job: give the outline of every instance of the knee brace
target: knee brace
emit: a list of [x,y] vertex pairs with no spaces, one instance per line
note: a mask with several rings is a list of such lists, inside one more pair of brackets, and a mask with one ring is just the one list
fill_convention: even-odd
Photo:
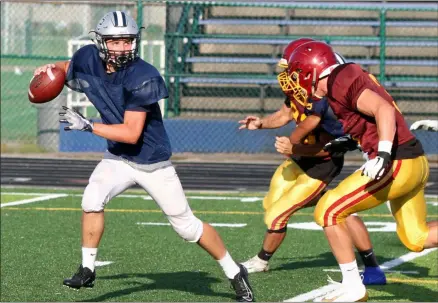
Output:
[[192,243],[198,242],[201,237],[203,233],[203,222],[192,214],[188,216],[172,216],[169,220],[173,228],[181,238],[188,242],[194,242]]

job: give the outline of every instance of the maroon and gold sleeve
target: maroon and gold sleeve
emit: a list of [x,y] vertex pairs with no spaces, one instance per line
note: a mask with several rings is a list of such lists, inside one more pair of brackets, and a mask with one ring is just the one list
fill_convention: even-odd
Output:
[[333,71],[328,80],[327,86],[328,92],[328,97],[333,100],[336,100],[336,103],[338,103],[344,107],[349,108],[354,110],[356,108],[352,107],[350,98],[346,98],[349,94],[350,88],[357,78],[360,77],[362,71],[359,65],[352,63],[340,65]]

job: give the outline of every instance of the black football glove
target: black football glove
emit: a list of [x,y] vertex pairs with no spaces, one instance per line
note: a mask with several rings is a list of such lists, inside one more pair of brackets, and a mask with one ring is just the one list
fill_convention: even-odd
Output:
[[323,150],[328,152],[333,155],[342,155],[349,151],[352,151],[358,149],[360,150],[360,146],[359,146],[357,141],[353,140],[350,135],[345,135],[332,140],[323,147]]

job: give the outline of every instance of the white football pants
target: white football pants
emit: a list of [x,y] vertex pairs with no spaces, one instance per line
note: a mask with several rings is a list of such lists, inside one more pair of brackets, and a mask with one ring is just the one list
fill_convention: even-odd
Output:
[[156,169],[150,172],[146,172],[134,168],[124,161],[108,159],[103,159],[96,167],[89,180],[89,183],[85,190],[82,201],[82,209],[86,212],[98,212],[103,211],[105,206],[110,200],[134,185],[137,184],[143,188],[154,200],[162,210],[168,219],[175,231],[184,239],[190,242],[197,242],[201,236],[203,231],[203,225],[201,221],[195,217],[190,207],[186,198],[178,176],[173,166],[171,165]]

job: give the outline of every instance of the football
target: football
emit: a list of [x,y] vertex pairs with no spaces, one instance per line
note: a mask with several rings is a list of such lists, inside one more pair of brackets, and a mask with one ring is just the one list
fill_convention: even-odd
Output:
[[38,75],[33,77],[30,83],[28,94],[29,101],[33,103],[43,103],[51,101],[59,95],[63,89],[65,80],[65,72],[57,66],[53,68],[48,68],[46,72],[42,72]]

